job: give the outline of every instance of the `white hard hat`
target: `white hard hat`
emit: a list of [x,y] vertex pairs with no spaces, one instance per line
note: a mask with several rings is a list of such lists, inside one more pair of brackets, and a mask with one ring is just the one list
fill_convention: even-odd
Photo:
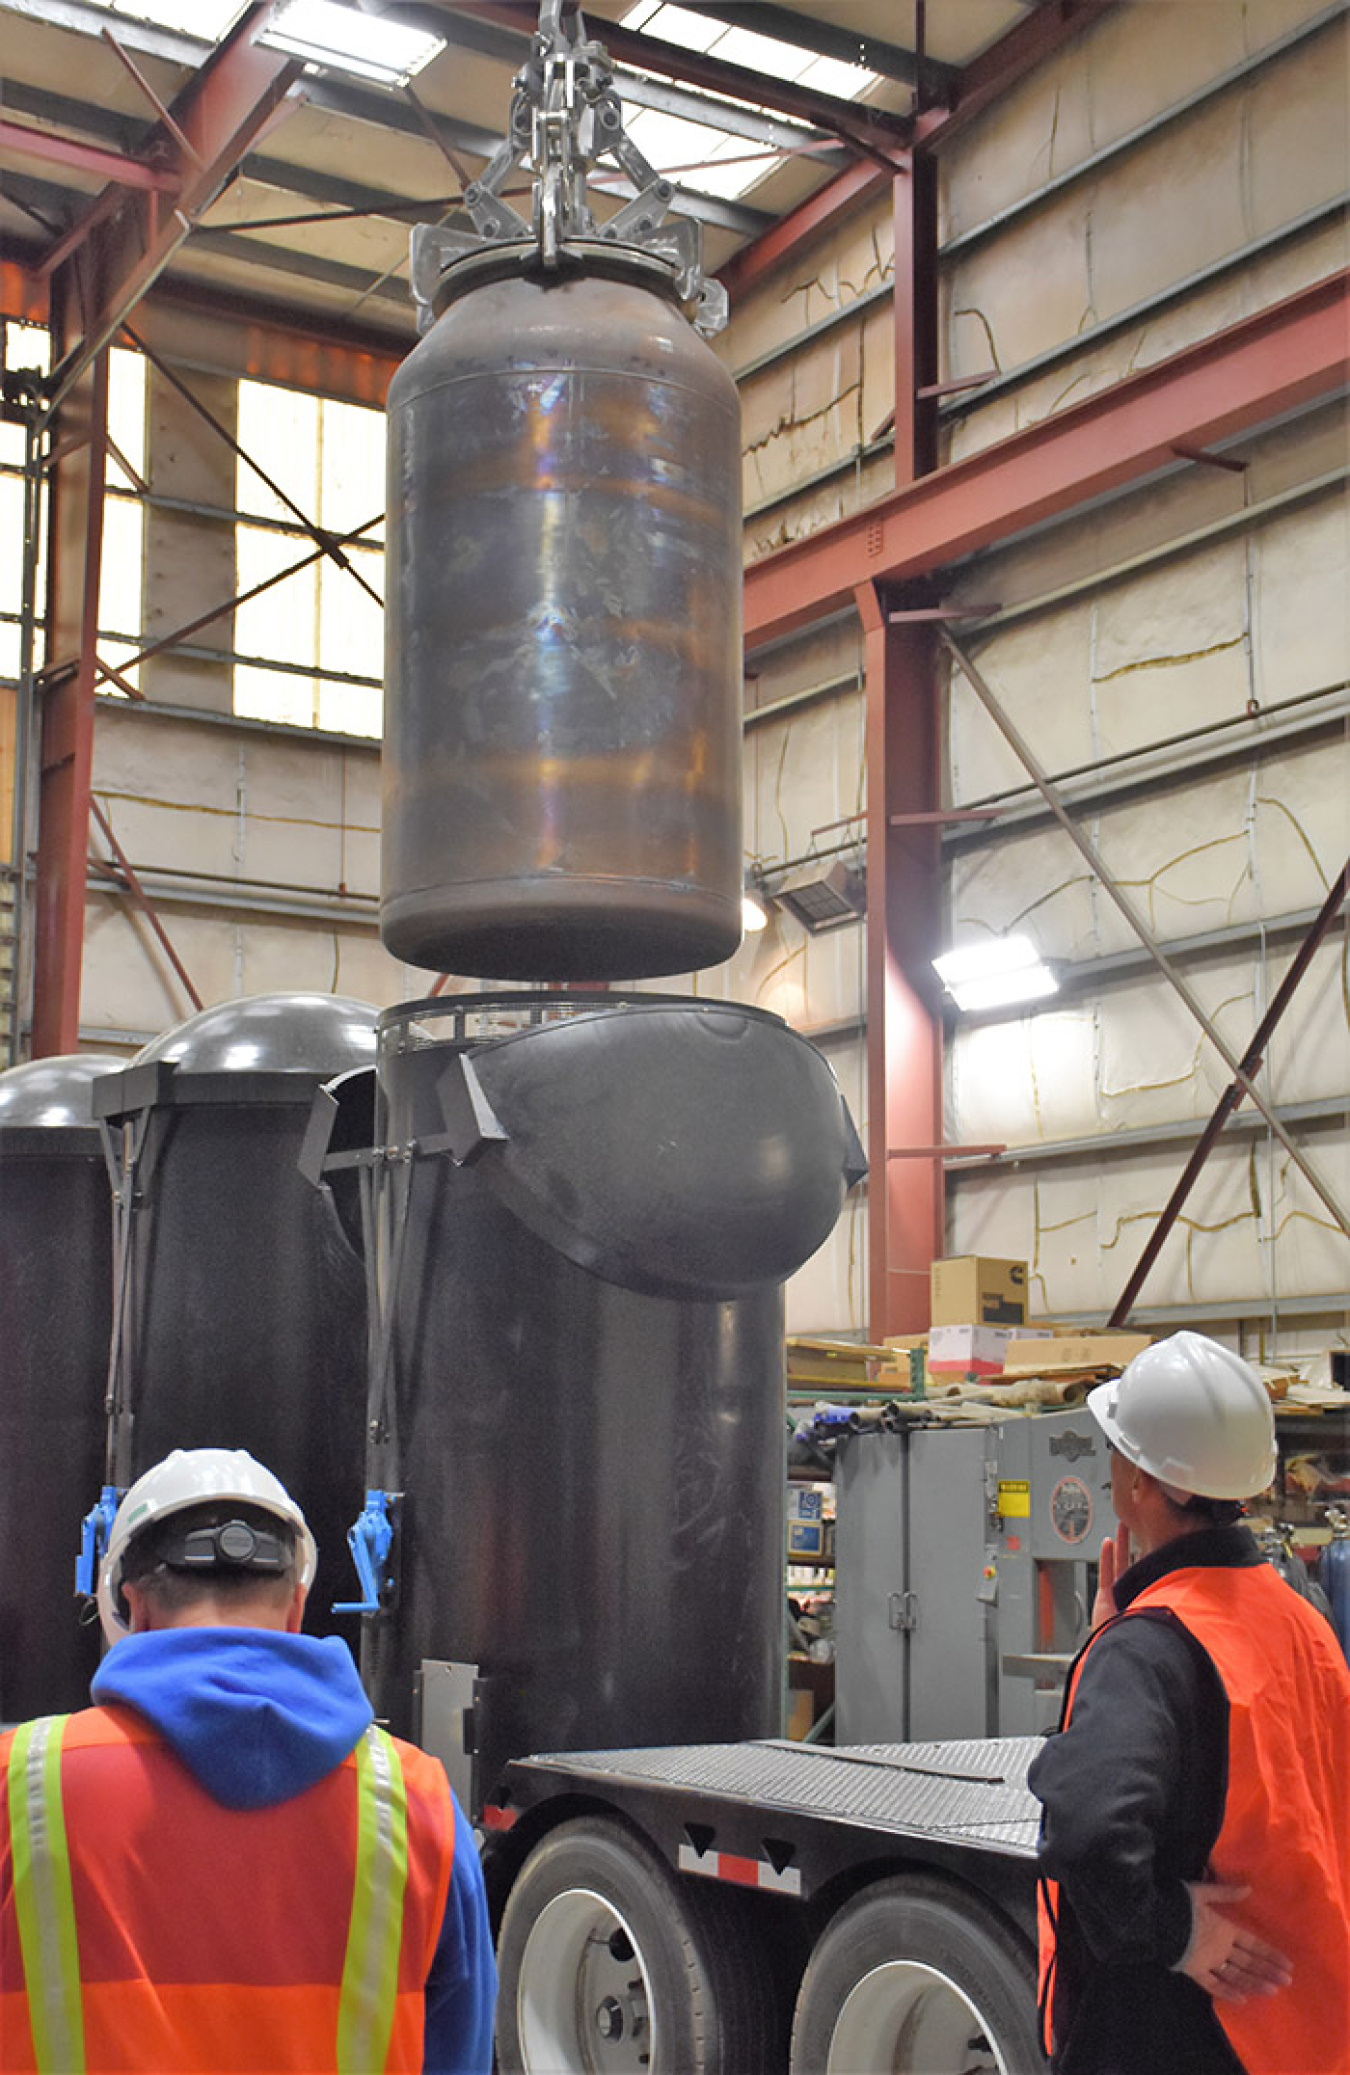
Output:
[[1253,1496],[1268,1487],[1277,1468],[1274,1423],[1269,1396],[1256,1373],[1240,1356],[1203,1335],[1183,1330],[1136,1355],[1118,1379],[1097,1385],[1088,1395],[1087,1405],[1113,1446],[1130,1461],[1180,1493],[1233,1501]]
[[174,1451],[135,1481],[126,1493],[116,1513],[98,1583],[97,1598],[102,1626],[109,1643],[115,1643],[130,1632],[119,1599],[124,1562],[129,1544],[148,1527],[172,1515],[203,1504],[234,1501],[272,1513],[292,1530],[300,1545],[300,1582],[307,1591],[314,1575],[318,1551],[301,1509],[276,1476],[243,1450],[202,1448]]

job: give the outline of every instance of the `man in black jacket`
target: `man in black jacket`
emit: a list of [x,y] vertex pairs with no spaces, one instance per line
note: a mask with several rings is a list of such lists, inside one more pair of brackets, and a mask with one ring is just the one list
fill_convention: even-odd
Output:
[[1222,1346],[1183,1333],[1149,1350],[1088,1400],[1112,1447],[1112,1495],[1121,1530],[1104,1548],[1093,1635],[1070,1676],[1061,1728],[1033,1763],[1029,1783],[1044,1805],[1041,1863],[1044,1880],[1043,1991],[1057,2075],[1329,2075],[1350,2067],[1350,1884],[1345,1850],[1350,1812],[1350,1676],[1330,1627],[1266,1565],[1239,1519],[1241,1499],[1266,1488],[1274,1471],[1274,1435],[1269,1401],[1255,1373]]

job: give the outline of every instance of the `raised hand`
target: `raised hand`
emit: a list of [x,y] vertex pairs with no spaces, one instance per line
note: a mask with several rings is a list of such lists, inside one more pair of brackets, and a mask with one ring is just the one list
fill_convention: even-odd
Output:
[[1102,1545],[1099,1562],[1098,1588],[1091,1615],[1091,1628],[1095,1629],[1116,1614],[1117,1610],[1114,1594],[1114,1584],[1130,1563],[1130,1545],[1128,1528],[1120,1526],[1112,1538],[1107,1539]]

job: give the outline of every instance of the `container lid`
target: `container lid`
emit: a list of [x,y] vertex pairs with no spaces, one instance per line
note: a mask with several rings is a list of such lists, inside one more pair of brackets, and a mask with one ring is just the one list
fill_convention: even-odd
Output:
[[97,1078],[122,1070],[128,1062],[119,1055],[90,1052],[41,1058],[0,1072],[0,1129],[76,1129],[92,1132],[96,1127],[91,1104],[91,1085]]
[[441,1057],[408,1055],[415,1073],[434,1073],[450,1157],[465,1165],[539,1238],[604,1280],[649,1295],[726,1300],[787,1279],[828,1236],[848,1191],[867,1166],[835,1077],[816,1049],[775,1017],[738,1003],[656,1003],[541,1025],[473,1048],[445,1047]]
[[179,1073],[296,1072],[329,1077],[353,1067],[374,1063],[377,1010],[370,1004],[347,997],[315,993],[279,993],[245,997],[213,1005],[150,1042],[136,1056],[133,1066],[161,1063],[173,1065]]
[[586,276],[619,280],[654,291],[681,306],[677,265],[663,254],[637,245],[598,237],[570,237],[560,249],[558,266],[546,269],[534,239],[519,239],[490,244],[448,261],[435,284],[431,306],[435,316],[440,317],[452,301],[493,281],[521,277],[552,287]]

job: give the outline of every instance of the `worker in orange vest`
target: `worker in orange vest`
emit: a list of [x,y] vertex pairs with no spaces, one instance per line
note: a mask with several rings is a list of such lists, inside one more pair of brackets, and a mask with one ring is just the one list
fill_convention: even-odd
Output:
[[1070,1673],[1059,1730],[1033,1762],[1028,1781],[1041,1802],[1041,2002],[1045,2041],[1056,2075],[1343,2075],[1350,2071],[1350,1672],[1329,1623],[1275,1573],[1240,1520],[1242,1502],[1267,1488],[1277,1465],[1270,1397],[1254,1371],[1231,1350],[1186,1331],[1148,1348],[1086,1402],[1109,1442],[1117,1536],[1103,1547],[1093,1631]]
[[479,1856],[439,1762],[379,1730],[345,1642],[299,1633],[317,1551],[300,1509],[276,1478],[242,1450],[173,1451],[131,1486],[114,1519],[97,1595],[110,1650],[92,1683],[93,1708],[23,1725],[0,1741],[7,1792],[0,1813],[0,2071],[46,2075],[313,2075],[425,2070],[488,2075],[496,1979]]

